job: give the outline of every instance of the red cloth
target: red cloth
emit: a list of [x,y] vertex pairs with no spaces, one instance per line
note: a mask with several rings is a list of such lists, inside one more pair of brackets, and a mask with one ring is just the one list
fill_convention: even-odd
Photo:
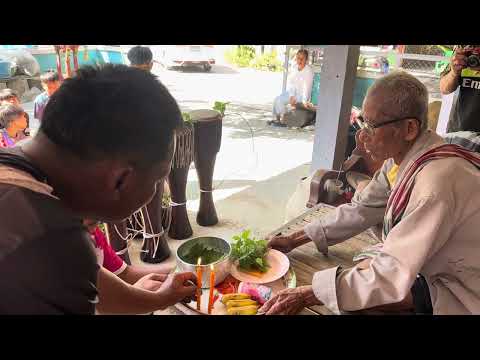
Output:
[[96,248],[100,250],[104,255],[99,257],[102,258],[101,265],[108,270],[113,273],[117,275],[124,271],[127,265],[116,253],[110,245],[107,240],[106,236],[97,225],[92,233],[91,231],[92,239],[94,240]]

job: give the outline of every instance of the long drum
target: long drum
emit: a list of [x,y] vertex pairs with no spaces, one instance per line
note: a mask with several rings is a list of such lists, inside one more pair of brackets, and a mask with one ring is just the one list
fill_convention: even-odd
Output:
[[141,208],[141,213],[144,225],[144,240],[140,255],[141,260],[148,263],[159,263],[169,257],[170,251],[162,223],[162,201],[164,185],[164,181],[157,183],[157,191],[150,203]]
[[191,236],[193,233],[188,217],[186,206],[186,189],[189,169],[194,157],[194,133],[192,124],[186,122],[185,125],[176,131],[176,147],[171,169],[168,178],[168,182],[170,190],[171,200],[171,219],[168,233],[170,238],[175,239],[185,239]]
[[220,149],[222,132],[222,118],[220,113],[214,110],[209,110],[203,109],[191,111],[190,115],[194,125],[194,161],[199,181],[200,191],[200,202],[196,220],[199,225],[204,226],[211,226],[218,223],[218,219],[213,200],[212,192],[213,190],[212,186],[214,169],[216,156]]
[[107,236],[111,246],[117,253],[128,265],[132,265],[131,264],[128,251],[128,244],[126,240],[128,236],[127,225],[127,221],[126,220],[114,223],[110,222],[105,224]]

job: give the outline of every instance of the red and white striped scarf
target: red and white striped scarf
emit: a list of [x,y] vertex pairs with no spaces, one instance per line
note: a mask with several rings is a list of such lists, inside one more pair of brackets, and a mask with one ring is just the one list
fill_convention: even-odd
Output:
[[468,161],[480,169],[480,154],[472,152],[458,145],[450,144],[444,144],[428,151],[423,154],[412,163],[406,170],[402,178],[393,191],[388,200],[386,208],[386,214],[384,218],[383,233],[383,242],[390,231],[402,218],[407,207],[413,187],[416,176],[430,161],[440,159],[452,157],[458,157]]

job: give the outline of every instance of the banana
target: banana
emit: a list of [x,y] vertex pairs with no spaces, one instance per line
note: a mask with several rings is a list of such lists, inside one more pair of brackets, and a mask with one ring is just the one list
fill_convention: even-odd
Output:
[[235,300],[250,299],[251,297],[250,295],[242,293],[232,293],[230,294],[226,294],[222,296],[221,301],[223,304],[227,304],[227,302],[231,300]]
[[226,305],[228,310],[229,309],[235,307],[241,307],[253,305],[257,305],[259,304],[255,301],[250,299],[242,299],[240,300],[231,300],[227,301]]
[[257,313],[258,306],[254,305],[249,305],[251,306],[236,307],[232,307],[228,309],[227,310],[227,314],[230,315],[256,315]]

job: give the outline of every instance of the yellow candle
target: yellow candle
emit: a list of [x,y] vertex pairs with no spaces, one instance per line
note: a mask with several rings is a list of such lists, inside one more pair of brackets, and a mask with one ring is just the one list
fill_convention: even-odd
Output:
[[210,267],[210,290],[209,295],[208,310],[208,314],[211,314],[211,312],[213,308],[213,300],[214,294],[213,296],[214,291],[215,279],[215,273],[213,265],[213,263]]
[[200,311],[201,307],[201,303],[202,281],[202,267],[200,266],[201,264],[201,258],[198,258],[197,265],[197,272],[196,270],[197,276],[197,311]]

